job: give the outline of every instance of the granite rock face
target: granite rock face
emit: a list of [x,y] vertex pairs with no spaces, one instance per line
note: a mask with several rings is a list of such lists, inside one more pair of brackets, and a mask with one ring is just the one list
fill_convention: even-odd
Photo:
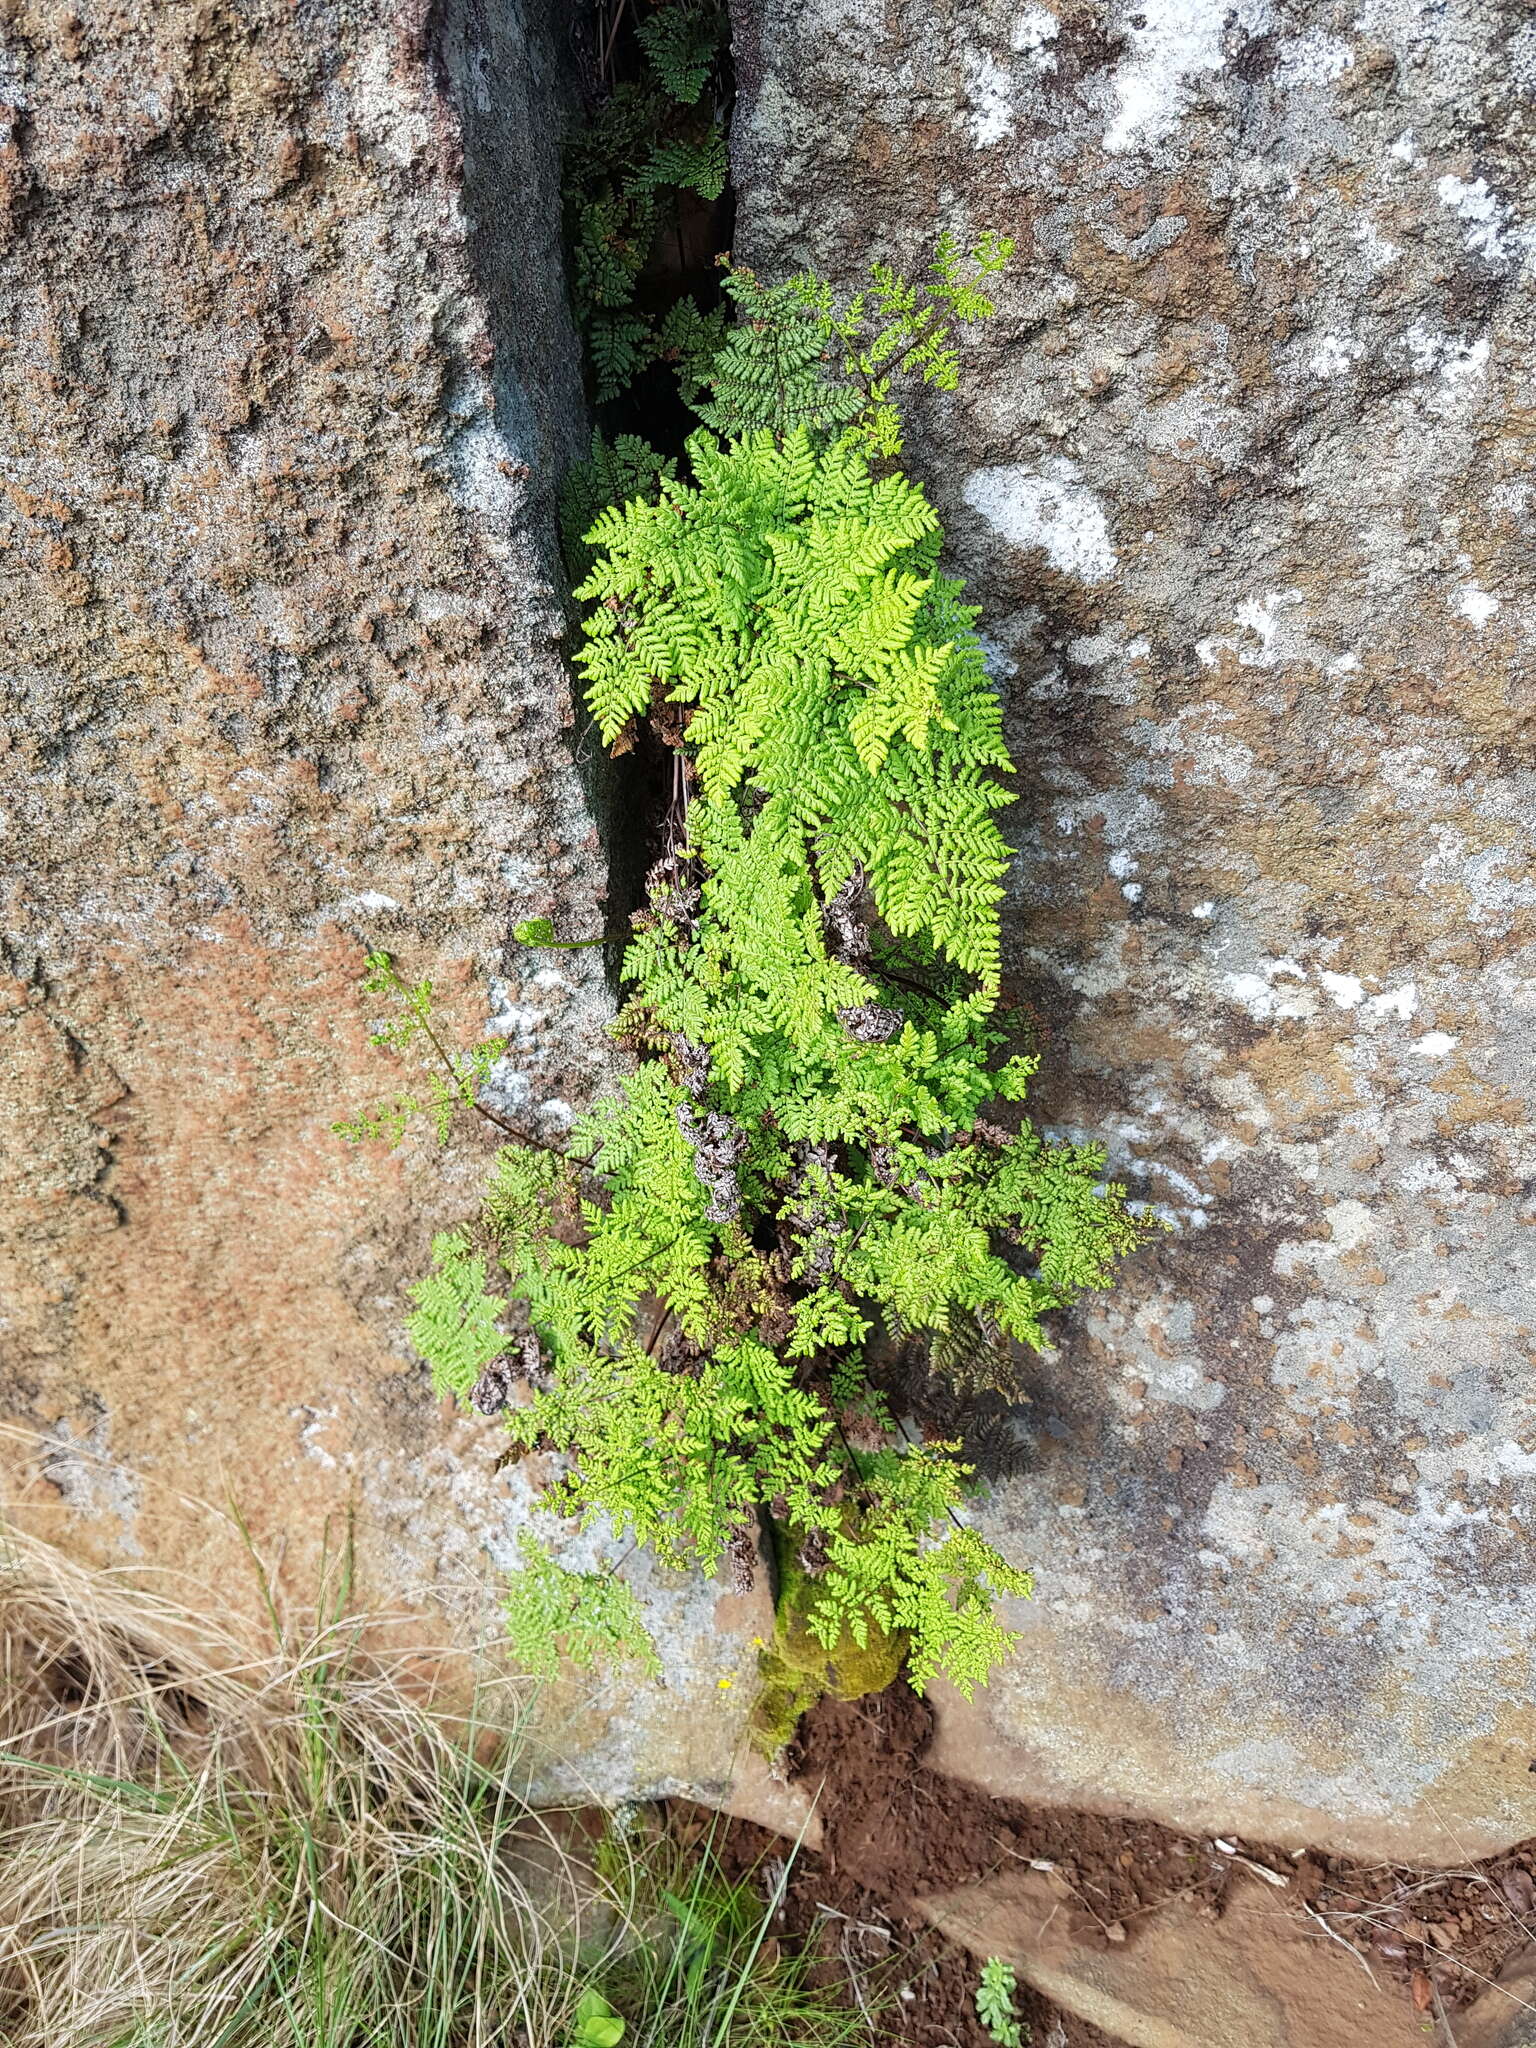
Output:
[[[496,1092],[506,1109],[553,1136],[608,1071],[610,1001],[595,954],[531,955],[510,940],[516,919],[542,913],[580,935],[602,928],[606,868],[584,784],[551,561],[553,480],[587,432],[559,268],[557,180],[566,16],[552,1],[10,0],[1,8],[0,622],[4,728],[0,738],[0,1409],[8,1507],[96,1558],[183,1566],[230,1601],[251,1590],[227,1523],[177,1502],[235,1500],[299,1593],[355,1503],[364,1599],[444,1609],[461,1645],[485,1626],[529,1496],[518,1473],[495,1475],[496,1427],[443,1417],[401,1327],[432,1230],[472,1209],[491,1140],[467,1128],[446,1148],[348,1149],[329,1128],[406,1078],[367,1043],[360,963],[378,945],[438,983],[455,1034],[510,1037]],[[740,1636],[717,1626],[715,1589],[647,1582],[674,1689],[612,1679],[603,1698],[569,1697],[577,1769],[617,1795],[723,1776],[737,1729],[716,1681],[736,1668]]]
[[1185,1825],[1434,1859],[1536,1830],[1531,1539],[1536,1526],[1536,1140],[1531,1133],[1536,989],[1536,716],[1529,534],[1536,467],[1531,274],[1536,248],[1536,28],[1524,6],[1375,0],[1346,8],[1271,0],[1128,0],[1122,5],[737,0],[739,255],[770,270],[810,260],[852,285],[875,253],[917,264],[938,227],[1012,234],[1020,252],[956,395],[920,407],[907,454],[942,509],[1005,691],[1020,777],[1006,943],[1014,993],[1033,1006],[1049,1043],[1036,1110],[1049,1125],[1107,1140],[1116,1173],[1171,1226],[1110,1294],[1064,1321],[1026,1417],[1033,1464],[984,1510],[990,1533],[1040,1574],[1023,1652],[971,1710],[946,1702],[939,1751],[948,1767],[1010,1792],[1129,1809]]

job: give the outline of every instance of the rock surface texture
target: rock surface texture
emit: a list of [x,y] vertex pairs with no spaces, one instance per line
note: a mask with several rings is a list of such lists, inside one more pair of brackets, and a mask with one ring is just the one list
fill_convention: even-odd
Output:
[[938,227],[1012,234],[1020,251],[957,397],[929,403],[908,443],[980,603],[1021,771],[1008,939],[1013,980],[1049,1035],[1038,1112],[1049,1125],[1108,1139],[1116,1172],[1173,1227],[1038,1365],[1029,1474],[992,1497],[988,1532],[1040,1574],[1024,1651],[971,1710],[946,1703],[938,1757],[999,1790],[1149,1813],[1179,1825],[1431,1859],[1506,1843],[1536,1830],[1531,1539],[1536,1523],[1536,1155],[1531,1109],[1536,1003],[1536,717],[1529,535],[1536,470],[1531,271],[1536,249],[1536,30],[1526,7],[1486,0],[1287,5],[1281,0],[1060,1],[737,0],[737,253],[771,271],[809,259],[852,286],[874,252],[918,264]]
[[1118,1922],[1113,1940],[1058,1873],[1027,1870],[920,1902],[920,1910],[946,1935],[982,1960],[995,1955],[1013,1963],[1021,1980],[1128,2048],[1338,2048],[1421,2048],[1430,2036],[1402,1990],[1379,1984],[1341,1942],[1329,1942],[1289,1893],[1247,1875],[1230,1886],[1218,1920],[1184,1898],[1161,1905],[1138,1922],[1132,1941]]
[[[365,1599],[449,1606],[461,1642],[484,1622],[528,1495],[494,1474],[495,1426],[445,1421],[403,1336],[404,1288],[425,1263],[430,1230],[471,1210],[489,1141],[464,1129],[448,1148],[348,1149],[328,1128],[407,1078],[370,1046],[358,980],[365,949],[382,945],[437,982],[461,1043],[494,1029],[512,1041],[496,1087],[506,1109],[554,1135],[606,1069],[609,1002],[594,954],[531,955],[510,941],[516,918],[550,913],[569,931],[601,929],[605,870],[582,780],[549,561],[553,477],[586,430],[559,271],[557,180],[565,10],[420,0],[7,0],[0,8],[0,330],[0,815],[0,1407],[9,1504],[87,1555],[185,1565],[231,1600],[251,1585],[223,1523],[177,1509],[177,1495],[240,1504],[259,1542],[287,1541],[290,1585],[308,1592],[327,1518],[356,1502]],[[625,1793],[722,1776],[736,1733],[715,1681],[736,1667],[739,1639],[717,1630],[715,1589],[652,1586],[668,1663],[705,1712],[621,1674],[598,1701],[572,1697],[578,1757],[604,1788]]]

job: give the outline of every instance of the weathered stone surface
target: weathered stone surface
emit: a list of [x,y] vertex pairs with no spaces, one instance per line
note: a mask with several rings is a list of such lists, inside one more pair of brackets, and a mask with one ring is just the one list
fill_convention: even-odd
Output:
[[1169,1901],[1107,1942],[1099,1924],[1058,1874],[1028,1870],[919,1902],[921,1911],[949,1937],[983,1959],[994,1955],[1012,1963],[1023,1981],[1131,2048],[1349,2048],[1418,2048],[1426,2039],[1424,2024],[1402,1989],[1383,1985],[1343,1943],[1330,1941],[1285,1892],[1244,1873],[1231,1884],[1219,1921],[1188,1900]]
[[1025,1650],[971,1712],[946,1703],[940,1757],[1004,1790],[1126,1808],[1187,1825],[1429,1857],[1493,1846],[1536,1829],[1530,1547],[1536,1428],[1532,1069],[1536,700],[1530,603],[1532,150],[1536,39],[1527,8],[1485,0],[1352,6],[1216,0],[918,6],[902,0],[737,0],[739,254],[766,267],[812,259],[850,285],[876,252],[917,263],[938,226],[1013,234],[1020,256],[955,399],[932,398],[909,442],[985,614],[1021,771],[1009,943],[1013,981],[1050,1033],[1038,1109],[1051,1124],[1108,1138],[1117,1171],[1174,1226],[1110,1296],[1067,1321],[1035,1384],[1033,1469],[986,1509],[989,1529],[1040,1574]]
[[1456,2048],[1531,2048],[1536,2041],[1536,1952],[1529,1950],[1521,1952],[1467,2010],[1456,2017]]
[[[384,945],[440,985],[455,1034],[509,1033],[500,1100],[546,1132],[559,1132],[607,1069],[609,1000],[593,953],[533,956],[510,942],[515,919],[544,912],[579,934],[602,928],[605,870],[579,770],[549,557],[553,478],[585,430],[558,265],[561,8],[381,0],[6,0],[0,307],[3,965],[0,987],[0,1393],[11,1499],[83,1554],[186,1566],[232,1601],[252,1583],[218,1523],[172,1512],[176,1495],[236,1500],[302,1592],[330,1521],[356,1502],[363,1601],[434,1603],[463,1643],[485,1625],[529,1495],[520,1475],[494,1477],[495,1427],[444,1419],[403,1336],[404,1288],[424,1266],[431,1229],[470,1211],[490,1140],[467,1128],[446,1149],[348,1150],[328,1127],[404,1079],[369,1045],[357,981],[365,948]],[[725,1777],[746,1692],[718,1690],[750,1654],[710,1588],[649,1577],[670,1687],[641,1687],[623,1672],[551,1706],[601,1790],[628,1793]]]

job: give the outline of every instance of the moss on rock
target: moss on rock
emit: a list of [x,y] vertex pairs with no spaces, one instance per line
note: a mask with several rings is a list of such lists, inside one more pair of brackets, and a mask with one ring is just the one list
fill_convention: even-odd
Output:
[[821,1581],[806,1572],[781,1533],[776,1531],[778,1585],[773,1642],[759,1652],[758,1665],[761,1689],[748,1727],[753,1746],[766,1756],[776,1756],[791,1740],[801,1717],[826,1695],[847,1701],[883,1691],[899,1676],[910,1646],[907,1632],[869,1628],[862,1646],[846,1626],[831,1646],[824,1644],[811,1627],[822,1595]]

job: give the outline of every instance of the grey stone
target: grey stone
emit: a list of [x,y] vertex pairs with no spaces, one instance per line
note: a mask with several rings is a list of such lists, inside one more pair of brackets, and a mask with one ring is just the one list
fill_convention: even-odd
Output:
[[[361,962],[377,946],[436,983],[453,1037],[508,1036],[491,1094],[505,1112],[554,1137],[611,1070],[610,999],[597,953],[534,954],[511,941],[515,921],[542,914],[578,938],[603,929],[606,880],[585,741],[574,718],[553,563],[552,491],[587,430],[559,268],[558,139],[567,106],[564,9],[553,1],[17,0],[3,7],[5,143],[0,153],[0,632],[3,636],[0,881],[0,1451],[7,1508],[91,1559],[181,1569],[216,1603],[255,1598],[227,1501],[302,1600],[356,1510],[359,1603],[426,1615],[412,1626],[456,1655],[496,1632],[497,1592],[532,1502],[528,1473],[496,1471],[497,1426],[443,1415],[402,1328],[433,1230],[472,1214],[496,1135],[464,1125],[445,1146],[349,1149],[329,1126],[413,1078],[368,1042]],[[753,1604],[640,1570],[668,1678],[641,1685],[627,1669],[545,1693],[542,1725],[565,1782],[625,1795],[723,1785],[748,1701]],[[565,1530],[565,1554],[589,1558],[602,1547]]]
[[1430,1859],[1495,1846],[1536,1830],[1530,1549],[1535,1453],[1532,1071],[1535,785],[1530,561],[1536,31],[1522,6],[1127,0],[1121,5],[738,0],[737,253],[772,273],[810,259],[851,287],[874,254],[919,264],[939,227],[1017,239],[995,322],[965,345],[962,389],[917,405],[907,456],[942,510],[1005,693],[1020,778],[1006,941],[1010,985],[1047,1036],[1036,1111],[1050,1127],[1108,1141],[1114,1173],[1171,1226],[1113,1291],[1066,1318],[1033,1380],[1033,1468],[983,1509],[987,1531],[1040,1578],[1022,1652],[972,1710],[944,1701],[939,1759],[998,1788],[1263,1836]]

